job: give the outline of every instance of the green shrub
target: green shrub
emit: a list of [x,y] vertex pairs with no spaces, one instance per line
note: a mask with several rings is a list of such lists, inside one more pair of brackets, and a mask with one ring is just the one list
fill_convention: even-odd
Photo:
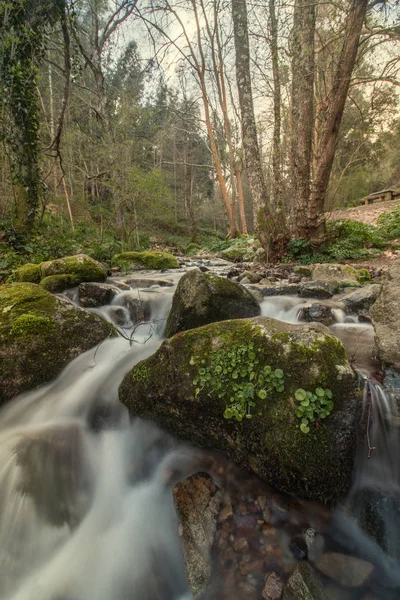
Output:
[[378,221],[378,230],[380,234],[383,239],[389,241],[395,239],[400,238],[400,204],[391,210],[383,213],[379,216]]

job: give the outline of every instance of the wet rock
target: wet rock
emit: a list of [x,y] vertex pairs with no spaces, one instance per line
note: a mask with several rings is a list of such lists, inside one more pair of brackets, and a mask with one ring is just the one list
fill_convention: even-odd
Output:
[[390,268],[387,281],[384,282],[380,296],[372,307],[370,313],[372,317],[376,335],[376,340],[380,357],[386,364],[400,367],[400,321],[399,317],[400,313],[400,259],[398,258],[392,264]]
[[335,321],[330,307],[322,305],[315,304],[315,305],[308,306],[301,309],[299,313],[299,320],[306,322],[318,322],[328,326],[332,325]]
[[283,591],[283,584],[282,580],[278,574],[274,572],[266,574],[264,585],[262,589],[262,598],[266,600],[278,600],[281,598]]
[[305,298],[329,298],[339,291],[339,287],[337,282],[310,281],[300,285],[299,296]]
[[361,312],[367,312],[378,298],[381,291],[381,285],[375,284],[371,284],[355,290],[341,299],[345,306],[345,312],[348,314],[358,314]]
[[258,303],[260,303],[263,301],[264,297],[261,291],[260,287],[253,285],[248,285],[247,288]]
[[267,287],[271,287],[272,285],[272,281],[270,279],[264,278],[262,279],[261,279],[259,283],[261,287],[262,286]]
[[301,282],[302,278],[300,275],[293,274],[294,275],[290,275],[288,278],[289,283],[294,284],[292,283],[297,284]]
[[358,316],[358,322],[361,323],[365,323],[372,324],[372,319],[370,315],[364,313],[360,313]]
[[374,570],[374,566],[370,563],[359,558],[352,556],[333,552],[324,554],[318,560],[315,565],[318,570],[341,586],[352,588],[360,587],[365,584],[370,577]]
[[307,562],[300,562],[288,580],[285,586],[283,596],[283,600],[328,600],[318,575]]
[[81,305],[85,307],[97,307],[110,304],[115,296],[120,293],[119,287],[104,283],[86,282],[80,284],[78,290],[78,295]]
[[182,277],[175,292],[170,313],[167,320],[166,331],[166,336],[169,337],[179,332],[198,327],[216,321],[256,316],[260,314],[261,310],[258,303],[246,288],[230,280],[211,273],[202,273],[197,269],[193,269]]
[[312,528],[308,528],[304,534],[304,537],[307,548],[307,552],[309,560],[315,562],[322,554],[324,550],[325,542],[324,538],[321,534],[317,533]]
[[248,283],[254,284],[259,283],[259,281],[264,278],[261,274],[257,273],[247,270],[246,269],[240,277],[240,281],[241,281],[245,278],[249,279],[248,280]]
[[[349,365],[344,348],[328,329],[319,324],[294,325],[262,317],[253,319],[225,321],[181,333],[166,341],[154,355],[138,364],[125,378],[120,388],[120,399],[129,409],[131,414],[155,421],[178,437],[189,440],[199,446],[222,450],[236,462],[258,474],[279,489],[303,497],[319,499],[325,501],[342,496],[348,491],[353,465],[355,415],[358,390],[357,378]],[[297,389],[314,390],[321,385],[332,390],[334,405],[333,413],[317,425],[312,424],[308,433],[301,432],[294,394]],[[234,401],[238,390],[246,390],[256,406],[241,404],[241,395]],[[269,371],[277,372],[283,383],[271,388]]]
[[111,335],[117,335],[114,327],[95,314],[78,307],[65,298],[58,297],[44,290],[41,286],[31,283],[6,284],[0,288],[0,404],[9,400],[18,394],[36,387],[55,378],[71,359],[88,350]]
[[136,298],[129,295],[121,297],[121,301],[124,307],[126,307],[129,313],[132,323],[135,324],[142,322],[149,321],[151,314],[151,305],[150,301],[139,298]]
[[175,284],[171,281],[166,279],[162,279],[142,278],[135,277],[133,278],[129,278],[125,279],[126,284],[133,288],[147,288],[151,287],[155,285],[162,287],[170,287]]
[[108,309],[110,315],[114,323],[119,326],[122,327],[127,324],[127,316],[128,316],[126,311],[123,307],[115,306],[110,306]]
[[189,584],[196,598],[204,589],[209,579],[211,570],[210,559],[210,551],[213,543],[216,530],[218,513],[220,508],[222,497],[222,492],[216,485],[210,477],[204,474],[197,474],[176,485],[174,492],[175,501],[182,526],[182,543],[187,568]]
[[263,296],[267,297],[271,296],[288,295],[298,295],[302,287],[298,284],[287,284],[285,285],[276,285],[269,287],[262,287],[261,289]]
[[315,264],[312,268],[312,279],[323,282],[345,282],[349,283],[354,282],[358,282],[356,269],[348,265],[334,264],[325,263],[323,264]]

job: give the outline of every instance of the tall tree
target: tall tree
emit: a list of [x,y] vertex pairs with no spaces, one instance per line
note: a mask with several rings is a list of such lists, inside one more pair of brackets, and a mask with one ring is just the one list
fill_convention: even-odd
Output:
[[258,141],[253,99],[250,66],[250,53],[248,29],[248,20],[246,0],[232,0],[232,16],[234,28],[234,36],[236,56],[236,76],[240,107],[243,145],[246,171],[248,176],[253,205],[254,228],[263,240],[263,245],[268,244],[262,226],[263,214],[268,202],[266,185],[264,178]]
[[304,238],[308,236],[308,214],[312,157],[312,144],[314,121],[314,66],[315,4],[306,0],[295,0],[293,24],[292,55],[291,126],[292,187],[293,191],[291,222],[293,232],[297,237]]
[[37,211],[43,191],[43,186],[39,162],[39,137],[40,115],[39,99],[37,94],[38,66],[45,51],[44,36],[47,28],[55,24],[65,13],[65,0],[40,1],[34,0],[17,0],[13,2],[0,1],[0,82],[3,107],[2,114],[2,135],[9,152],[12,173],[15,209],[14,225],[20,235],[29,235],[32,229]]

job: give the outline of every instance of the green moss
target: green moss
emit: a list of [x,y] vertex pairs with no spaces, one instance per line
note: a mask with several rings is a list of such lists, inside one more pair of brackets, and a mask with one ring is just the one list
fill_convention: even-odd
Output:
[[65,289],[73,287],[79,284],[81,280],[79,276],[70,274],[63,274],[61,275],[54,275],[48,276],[41,280],[40,285],[46,290],[53,293],[58,293],[64,291]]
[[36,284],[24,283],[5,284],[0,289],[0,404],[20,393],[52,380],[71,359],[96,345],[109,336],[116,334],[114,327],[93,313],[79,309],[69,302],[55,296]]
[[372,278],[370,272],[367,270],[369,269],[361,268],[363,269],[358,269],[356,273],[357,280],[359,283],[363,283],[369,281],[371,281]]
[[311,277],[312,275],[312,269],[308,267],[300,265],[294,267],[294,273],[295,273],[302,276]]
[[136,267],[136,268],[149,269],[170,269],[179,268],[179,264],[176,258],[172,255],[168,253],[152,251],[146,252],[125,252],[114,256],[112,260],[113,265],[125,270]]
[[40,271],[40,264],[36,264],[28,263],[19,268],[14,271],[13,275],[15,281],[20,282],[24,282],[39,283],[41,278]]
[[20,337],[28,337],[34,335],[45,335],[54,331],[56,327],[54,323],[47,317],[31,314],[22,314],[13,321],[11,327],[14,334]]
[[103,282],[106,280],[107,276],[106,272],[98,262],[83,254],[74,256],[65,257],[51,261],[41,263],[41,277],[45,278],[56,275],[75,275],[77,283],[84,282]]
[[185,253],[188,255],[193,255],[197,253],[201,248],[198,244],[192,243],[190,243],[185,249]]

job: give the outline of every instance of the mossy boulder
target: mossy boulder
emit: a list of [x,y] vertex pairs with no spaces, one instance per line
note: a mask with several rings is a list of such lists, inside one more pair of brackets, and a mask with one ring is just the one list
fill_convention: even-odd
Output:
[[71,359],[94,346],[109,336],[116,334],[113,326],[96,315],[79,308],[67,300],[53,295],[38,285],[30,283],[7,284],[0,288],[0,405],[16,395],[53,379]]
[[186,273],[180,280],[174,295],[171,310],[168,317],[166,328],[166,336],[170,337],[178,332],[198,327],[212,322],[238,318],[251,317],[259,315],[261,311],[260,306],[253,296],[245,287],[230,280],[211,273],[204,273],[197,269],[193,269]]
[[76,282],[74,285],[81,282],[88,281],[102,282],[106,280],[107,276],[106,272],[100,263],[85,254],[80,254],[41,263],[40,267],[41,273],[41,280],[50,276],[63,275],[71,275],[75,276]]
[[302,265],[298,265],[294,267],[293,272],[296,274],[306,277],[311,277],[312,275],[312,269],[309,267]]
[[[350,487],[354,453],[355,413],[359,391],[357,377],[348,363],[343,345],[321,324],[293,325],[263,317],[215,323],[181,333],[166,341],[154,355],[136,365],[124,379],[120,388],[120,399],[130,410],[131,414],[155,421],[175,435],[199,446],[223,451],[236,462],[253,471],[282,491],[327,502],[344,496]],[[330,414],[310,421],[305,428],[298,408],[309,409],[298,402],[299,389],[305,392],[329,393]]]
[[80,280],[79,276],[70,274],[61,274],[59,275],[51,275],[44,278],[40,281],[40,286],[46,290],[53,293],[59,293],[69,288],[76,286]]
[[163,252],[153,251],[147,251],[145,252],[126,252],[115,255],[112,260],[113,267],[114,265],[125,271],[144,269],[154,270],[165,269],[172,269],[179,268],[179,264],[176,258],[171,254]]
[[20,267],[14,271],[14,280],[18,282],[24,282],[39,283],[41,278],[40,268],[39,264],[28,263]]

